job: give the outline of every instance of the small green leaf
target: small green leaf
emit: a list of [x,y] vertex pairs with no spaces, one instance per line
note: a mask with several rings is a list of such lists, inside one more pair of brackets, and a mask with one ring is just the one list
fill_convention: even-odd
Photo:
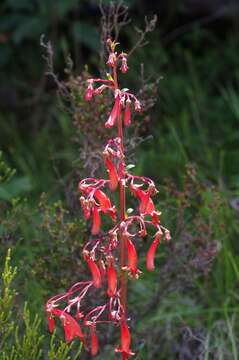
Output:
[[107,79],[111,81],[113,81],[113,78],[111,74],[110,73],[106,73]]

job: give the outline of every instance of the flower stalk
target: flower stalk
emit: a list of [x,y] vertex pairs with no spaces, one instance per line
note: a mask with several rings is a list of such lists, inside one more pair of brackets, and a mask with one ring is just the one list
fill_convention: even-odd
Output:
[[[49,332],[53,332],[56,324],[55,319],[59,319],[64,329],[66,342],[70,342],[77,337],[82,341],[86,349],[94,356],[98,353],[100,345],[100,335],[97,329],[98,324],[111,324],[119,327],[121,335],[121,346],[116,346],[115,351],[121,354],[121,360],[127,360],[135,354],[131,349],[131,336],[128,323],[127,304],[127,285],[128,279],[138,280],[142,271],[138,267],[139,260],[138,251],[138,242],[148,234],[148,228],[154,229],[155,234],[146,256],[146,269],[152,272],[155,268],[155,256],[161,239],[170,240],[170,231],[160,224],[160,213],[156,208],[152,198],[157,192],[154,182],[146,177],[140,177],[132,174],[127,171],[124,147],[124,127],[132,126],[132,107],[136,113],[142,111],[142,106],[139,100],[127,89],[120,89],[118,78],[118,69],[124,74],[128,72],[127,53],[116,54],[117,43],[108,39],[109,55],[107,63],[112,74],[108,79],[88,79],[85,97],[85,101],[91,101],[96,96],[102,96],[106,90],[113,92],[114,103],[109,116],[105,124],[105,129],[117,127],[117,136],[109,139],[102,153],[107,173],[107,179],[86,178],[79,182],[80,202],[85,218],[91,222],[91,235],[83,250],[83,257],[87,264],[92,280],[78,282],[65,292],[49,299],[46,305],[46,309],[49,327]],[[98,289],[105,289],[105,303],[91,308],[86,297],[92,297]],[[126,187],[128,187],[138,203],[137,209],[129,216],[126,212]],[[109,193],[119,191],[119,209],[112,205]],[[106,217],[113,223],[111,229],[105,232],[104,221]]]

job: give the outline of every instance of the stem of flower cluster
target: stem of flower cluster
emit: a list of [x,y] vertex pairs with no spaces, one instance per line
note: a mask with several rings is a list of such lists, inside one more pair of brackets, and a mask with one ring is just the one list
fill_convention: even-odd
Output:
[[[121,269],[120,280],[121,284],[120,289],[120,294],[121,304],[123,308],[125,314],[126,314],[127,284],[127,278],[125,269],[126,263],[126,242],[124,237],[120,233],[120,265]],[[120,160],[119,165],[119,174],[120,182],[119,180],[120,188],[120,221],[125,221],[125,210],[126,212],[125,203],[125,165],[123,160]],[[121,150],[124,155],[123,132],[122,118],[120,113],[118,116],[118,136],[121,141]],[[116,65],[113,69],[113,74],[115,90],[119,89],[118,85],[118,81]]]

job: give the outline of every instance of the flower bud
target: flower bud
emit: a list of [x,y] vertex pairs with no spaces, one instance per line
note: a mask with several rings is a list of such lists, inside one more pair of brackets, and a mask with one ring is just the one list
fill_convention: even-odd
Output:
[[94,91],[93,86],[93,79],[89,79],[91,80],[88,80],[88,86],[86,91],[85,98],[86,101],[90,101],[92,99]]
[[169,232],[169,230],[165,230],[165,238],[167,241],[171,240],[170,230]]
[[124,125],[127,127],[129,127],[131,123],[131,100],[128,98],[126,101],[126,105],[124,117]]
[[114,67],[116,63],[117,59],[115,53],[113,52],[112,51],[109,55],[108,60],[106,64],[111,67]]
[[127,60],[126,56],[122,56],[122,60],[120,69],[122,73],[126,73],[128,71]]
[[136,113],[137,112],[141,112],[142,108],[141,107],[141,102],[140,104],[139,100],[136,100],[134,104],[135,108]]

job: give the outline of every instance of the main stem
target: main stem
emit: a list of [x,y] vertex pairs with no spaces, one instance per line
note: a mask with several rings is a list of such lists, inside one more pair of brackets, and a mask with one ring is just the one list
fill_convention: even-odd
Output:
[[[120,266],[121,270],[120,277],[120,298],[121,304],[123,308],[124,314],[126,314],[127,292],[127,278],[125,269],[126,263],[126,241],[120,232]],[[124,221],[125,219],[125,167],[124,160],[120,159],[119,165],[120,191],[120,221]],[[121,141],[121,148],[123,155],[124,153],[123,135],[123,131],[122,118],[120,112],[118,115],[118,136]],[[114,84],[115,90],[119,89],[118,83],[117,70],[115,65],[113,71]]]

